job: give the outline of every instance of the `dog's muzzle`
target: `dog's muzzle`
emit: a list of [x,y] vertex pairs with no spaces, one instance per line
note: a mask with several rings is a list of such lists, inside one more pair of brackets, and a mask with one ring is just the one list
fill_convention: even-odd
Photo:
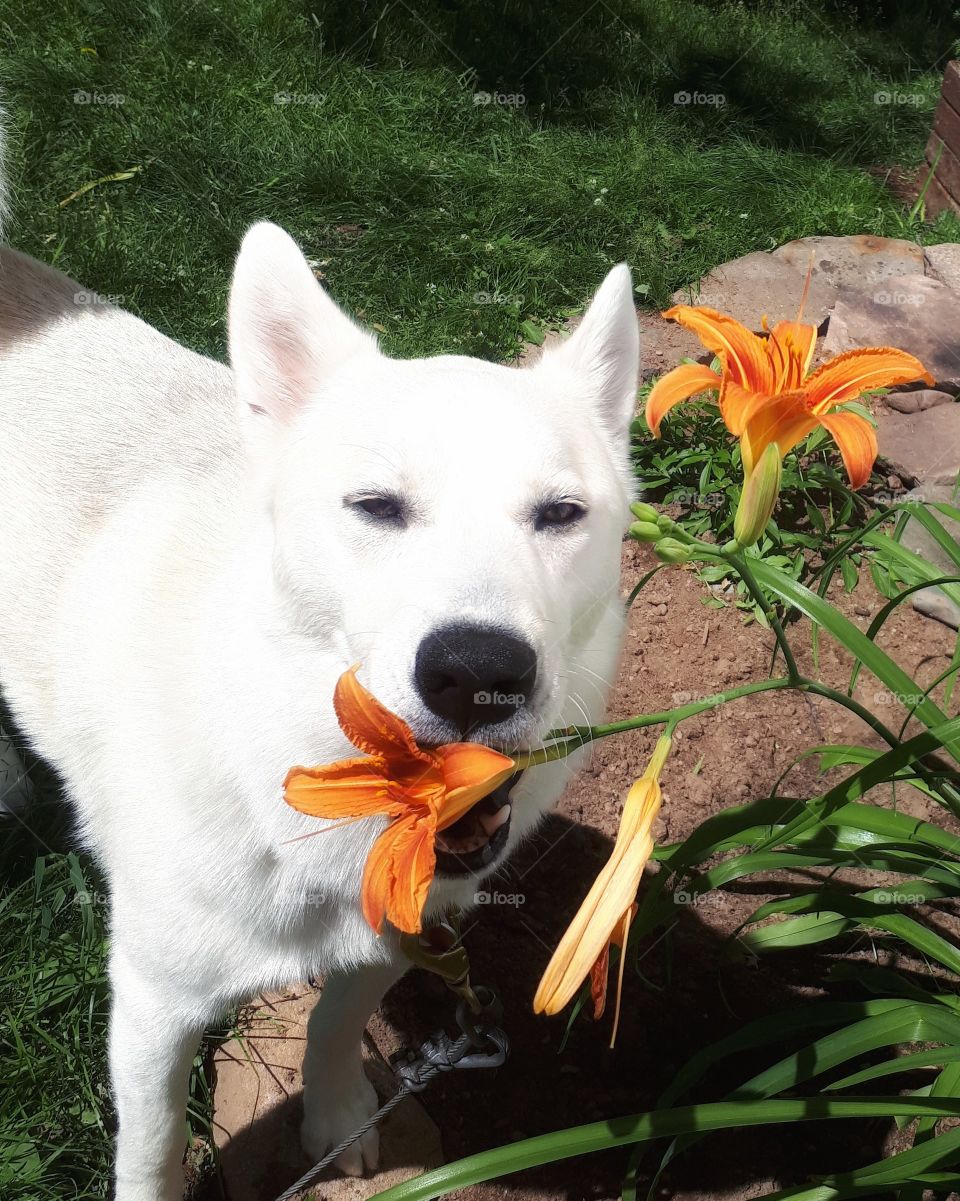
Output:
[[510,792],[523,773],[517,772],[486,797],[480,800],[455,823],[437,834],[435,839],[436,873],[442,877],[464,876],[481,872],[489,868],[504,850],[508,838],[511,819]]

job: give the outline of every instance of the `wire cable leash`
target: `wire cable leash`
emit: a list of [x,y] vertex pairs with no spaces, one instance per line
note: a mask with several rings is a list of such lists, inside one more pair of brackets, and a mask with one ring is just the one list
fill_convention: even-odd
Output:
[[440,1031],[421,1045],[418,1053],[410,1052],[395,1061],[394,1068],[399,1084],[398,1091],[359,1127],[274,1200],[291,1201],[302,1190],[310,1186],[336,1158],[382,1121],[408,1095],[422,1092],[435,1077],[444,1072],[467,1069],[495,1068],[503,1065],[509,1053],[509,1038],[498,1024],[502,1016],[502,1006],[492,989],[479,986],[469,992],[476,1006],[465,996],[457,1005],[456,1018],[461,1034],[454,1040],[444,1031]]

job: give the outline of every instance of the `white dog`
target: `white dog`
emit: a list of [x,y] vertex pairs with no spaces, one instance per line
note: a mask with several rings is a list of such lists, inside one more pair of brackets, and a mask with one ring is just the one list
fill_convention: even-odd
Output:
[[[508,750],[537,745],[548,728],[599,718],[618,654],[623,619],[617,573],[631,487],[627,453],[638,368],[638,336],[628,269],[613,268],[574,335],[521,371],[456,356],[394,361],[325,294],[293,240],[273,225],[251,228],[237,260],[229,307],[230,368],[190,352],[51,269],[10,249],[0,249],[0,686],[36,751],[57,766],[76,806],[83,838],[106,874],[111,896],[111,1073],[118,1116],[116,1201],[174,1201],[182,1195],[183,1122],[190,1065],[204,1026],[220,1011],[263,990],[323,973],[327,984],[310,1024],[304,1071],[303,1146],[317,1158],[371,1113],[376,1099],[361,1070],[360,1041],[368,1017],[405,966],[391,932],[376,938],[359,914],[359,886],[366,855],[384,823],[376,818],[297,843],[319,824],[284,805],[281,786],[288,768],[356,755],[336,723],[331,698],[340,672],[359,661],[361,680],[429,745],[469,738]],[[512,790],[512,819],[481,848],[483,823],[468,815],[470,844],[448,831],[426,914],[471,903],[478,884],[554,804],[571,769],[564,763],[529,769]],[[376,1135],[342,1157],[345,1171],[376,1163]]]

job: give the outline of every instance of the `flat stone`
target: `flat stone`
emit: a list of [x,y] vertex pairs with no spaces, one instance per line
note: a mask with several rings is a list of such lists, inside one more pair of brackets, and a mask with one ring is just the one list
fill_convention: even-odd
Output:
[[[750,329],[761,331],[763,316],[767,317],[769,323],[796,318],[805,283],[806,262],[801,269],[787,259],[765,251],[756,251],[716,267],[699,281],[692,289],[682,289],[673,295],[674,302],[710,306],[732,316]],[[835,299],[835,286],[826,274],[822,272],[813,276],[803,315],[803,320],[818,326],[825,320]]]
[[960,405],[953,404],[934,407],[921,412],[905,414],[888,410],[882,406],[877,406],[876,417],[880,456],[889,462],[899,476],[915,480],[922,485],[937,484],[952,484],[960,470]]
[[814,281],[823,278],[837,288],[850,287],[860,290],[871,290],[882,281],[912,275],[924,275],[924,257],[922,248],[909,241],[865,235],[844,236],[813,236],[788,242],[770,253],[773,258],[784,261],[804,275],[812,262]]
[[[943,575],[960,575],[957,567],[928,531],[916,520],[910,519],[904,527],[901,542],[904,547],[920,555],[933,565]],[[924,588],[911,596],[911,604],[915,610],[955,629],[960,629],[960,608],[940,587]],[[906,494],[902,499],[956,505],[952,487],[947,484],[925,484]],[[935,510],[934,515],[954,537],[960,539],[960,523]]]
[[960,293],[931,277],[912,275],[878,285],[872,293],[846,287],[839,290],[823,346],[825,354],[832,356],[854,348],[870,346],[888,346],[900,348],[918,357],[934,378],[940,390],[960,391]]
[[[226,1042],[216,1050],[213,1128],[227,1201],[257,1201],[276,1196],[312,1166],[299,1143],[299,1127],[302,1116],[302,1065],[308,1016],[320,997],[320,990],[305,986],[264,995],[259,1005],[247,1013],[243,1036]],[[362,1178],[342,1176],[332,1168],[301,1196],[322,1196],[329,1201],[358,1201],[444,1162],[439,1131],[418,1101],[408,1096],[380,1126],[380,1169]],[[397,1091],[391,1067],[364,1041],[364,1069],[383,1101]]]
[[954,403],[955,397],[951,393],[922,388],[911,391],[893,391],[883,396],[883,402],[888,408],[893,409],[901,413],[912,413],[919,412],[945,404]]
[[926,247],[923,251],[927,274],[960,292],[960,243],[945,243]]

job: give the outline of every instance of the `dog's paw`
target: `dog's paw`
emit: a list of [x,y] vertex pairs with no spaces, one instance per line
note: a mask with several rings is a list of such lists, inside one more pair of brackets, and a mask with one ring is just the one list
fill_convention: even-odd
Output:
[[[360,1068],[350,1080],[329,1079],[327,1088],[319,1086],[307,1091],[304,1097],[304,1117],[301,1129],[301,1143],[305,1151],[315,1163],[368,1120],[379,1107],[378,1095]],[[334,1165],[347,1175],[359,1176],[376,1168],[379,1157],[379,1137],[377,1129],[373,1128],[338,1157]]]

